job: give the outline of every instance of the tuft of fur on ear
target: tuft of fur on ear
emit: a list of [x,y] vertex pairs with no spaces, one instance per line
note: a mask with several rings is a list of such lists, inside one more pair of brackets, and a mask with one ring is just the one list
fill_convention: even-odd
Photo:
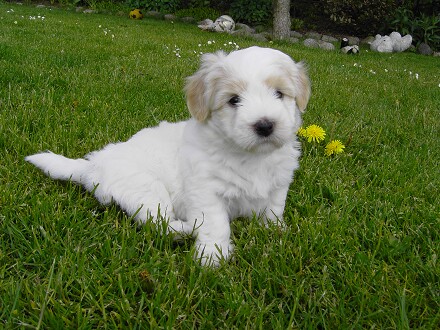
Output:
[[310,80],[307,73],[307,70],[304,63],[300,62],[301,63],[297,63],[298,73],[296,79],[296,85],[299,91],[295,99],[298,107],[301,112],[304,112],[307,106],[311,93],[311,85]]
[[226,55],[223,51],[209,54],[205,54],[202,56],[200,68],[195,74],[187,78],[185,88],[184,90],[186,94],[187,104],[189,111],[194,118],[199,121],[202,122],[206,121],[209,117],[212,109],[210,109],[210,101],[213,95],[214,87],[216,76],[215,74],[220,66],[221,61]]

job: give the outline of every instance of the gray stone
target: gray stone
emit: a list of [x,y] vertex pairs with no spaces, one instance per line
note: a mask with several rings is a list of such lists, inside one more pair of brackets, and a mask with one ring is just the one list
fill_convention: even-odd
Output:
[[303,34],[300,33],[296,31],[291,31],[290,34],[291,37],[298,38],[303,38]]
[[320,48],[324,50],[330,51],[335,50],[335,46],[332,43],[324,41],[320,40],[322,41],[318,41],[319,47]]
[[149,11],[145,13],[145,15],[150,17],[157,18],[162,18],[162,14],[160,12],[154,11]]
[[359,45],[360,41],[360,39],[358,37],[351,36],[347,37],[347,38],[350,46],[357,45]]
[[182,17],[181,20],[182,22],[189,23],[194,23],[195,21],[196,20],[192,17]]
[[429,45],[423,42],[419,45],[418,49],[418,53],[422,54],[423,55],[432,55],[433,53],[433,51]]
[[433,55],[435,57],[440,57],[440,52],[434,52]]
[[335,49],[335,46],[331,43],[320,40],[318,40],[311,38],[306,38],[303,43],[306,47],[313,48],[319,48],[321,49],[330,51]]
[[323,35],[321,38],[322,41],[333,43],[333,42],[337,42],[338,40],[338,39],[332,36],[327,35]]
[[267,42],[269,40],[266,36],[265,33],[261,33],[259,34],[255,34],[251,35],[254,40],[262,42]]
[[317,40],[312,38],[308,38],[303,41],[304,46],[311,48],[319,48],[319,44]]
[[288,37],[288,42],[293,43],[298,43],[300,40],[298,38],[294,37],[290,37],[289,39]]
[[254,34],[251,30],[243,29],[237,29],[239,30],[235,30],[231,32],[232,35],[241,36],[246,36],[244,37],[252,36]]
[[172,21],[176,20],[176,16],[172,14],[165,14],[164,17],[165,20]]
[[252,28],[245,24],[241,23],[236,23],[235,26],[236,31],[239,30],[243,30],[250,34],[255,33],[255,29]]
[[96,13],[96,11],[91,9],[87,9],[82,12],[85,14],[92,14]]

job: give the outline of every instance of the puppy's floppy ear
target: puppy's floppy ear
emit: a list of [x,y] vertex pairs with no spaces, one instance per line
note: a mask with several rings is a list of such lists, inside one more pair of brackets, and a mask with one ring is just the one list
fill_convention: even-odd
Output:
[[298,107],[301,112],[304,112],[307,106],[311,93],[311,85],[304,62],[296,63],[298,71],[295,78],[295,84],[298,89],[298,92],[295,98]]
[[215,83],[218,78],[222,59],[224,59],[226,55],[222,51],[211,54],[205,54],[202,56],[200,68],[195,74],[187,78],[186,81],[185,90],[188,108],[192,116],[198,121],[203,122],[209,118],[211,111],[211,101],[215,87]]

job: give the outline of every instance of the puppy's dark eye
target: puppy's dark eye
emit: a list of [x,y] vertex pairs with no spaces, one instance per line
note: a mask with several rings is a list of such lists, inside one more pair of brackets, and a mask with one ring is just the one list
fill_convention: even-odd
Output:
[[234,95],[228,102],[230,105],[235,107],[238,106],[241,101],[240,97],[238,95]]
[[276,98],[281,99],[283,99],[284,95],[281,91],[277,90],[276,89],[275,94]]

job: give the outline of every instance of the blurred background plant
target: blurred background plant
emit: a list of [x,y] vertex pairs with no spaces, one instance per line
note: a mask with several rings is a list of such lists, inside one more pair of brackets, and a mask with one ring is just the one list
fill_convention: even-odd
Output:
[[[377,34],[387,34],[393,31],[397,31],[403,35],[412,34],[415,46],[423,42],[428,44],[433,49],[440,50],[440,0],[292,0],[290,13],[292,25],[292,30],[303,31],[314,30],[318,32],[332,33],[338,35],[355,35],[359,37],[373,36]],[[274,0],[220,0],[216,1],[212,0],[49,0],[53,3],[65,6],[87,6],[91,8],[100,10],[121,11],[121,7],[128,9],[139,8],[147,11],[154,10],[164,14],[171,13],[178,17],[191,16],[197,21],[208,18],[214,20],[219,16],[226,14],[231,16],[236,22],[245,23],[258,28],[271,28],[272,24],[273,6]]]
[[180,18],[187,17],[193,17],[197,22],[206,19],[216,20],[220,15],[221,17],[221,12],[216,9],[209,7],[196,7],[192,8],[187,8],[181,9],[175,12],[176,17]]
[[400,7],[396,10],[392,19],[389,24],[389,28],[402,34],[402,35],[411,34],[413,38],[413,43],[417,46],[423,42],[427,44],[431,47],[438,50],[440,49],[440,3],[433,1],[425,1],[403,1]]
[[408,34],[412,34],[414,29],[414,15],[412,11],[407,8],[404,7],[396,9],[394,16],[391,22],[390,21],[390,26],[396,31],[404,35]]
[[141,8],[148,11],[157,11],[165,14],[169,13],[173,13],[177,11],[177,10],[181,8],[181,0],[128,0],[129,6],[133,8]]
[[270,25],[272,17],[272,0],[257,0],[253,1],[245,0],[236,0],[230,2],[229,14],[236,20],[244,23],[256,25]]
[[430,46],[435,49],[440,49],[440,16],[428,16],[423,14],[414,21],[415,25],[413,33],[413,37],[416,41],[418,43],[424,42]]

